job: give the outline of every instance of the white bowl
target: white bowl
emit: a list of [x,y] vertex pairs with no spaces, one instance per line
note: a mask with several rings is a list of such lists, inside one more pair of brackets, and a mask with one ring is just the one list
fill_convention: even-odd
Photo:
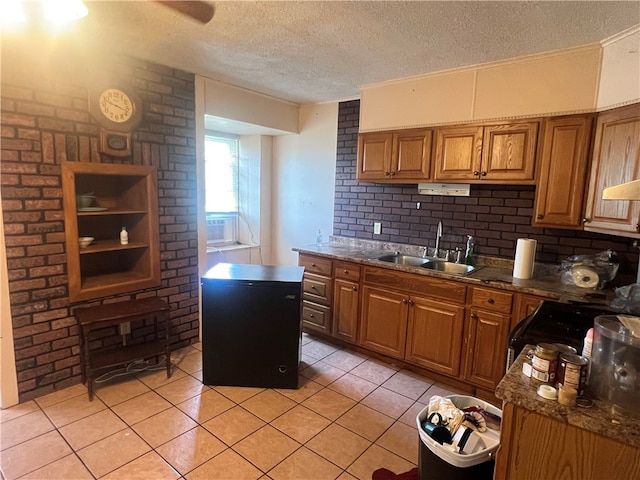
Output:
[[79,242],[80,248],[85,248],[87,247],[93,242],[94,238],[95,237],[79,237]]

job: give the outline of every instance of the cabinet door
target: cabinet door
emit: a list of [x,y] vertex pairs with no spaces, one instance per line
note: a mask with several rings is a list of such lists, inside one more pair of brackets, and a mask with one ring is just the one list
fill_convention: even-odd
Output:
[[393,134],[393,150],[391,166],[391,176],[393,180],[406,180],[425,181],[430,179],[432,131],[421,129],[419,130],[410,130],[397,132]]
[[406,337],[408,306],[408,299],[406,295],[390,291],[364,286],[362,294],[362,310],[359,337],[359,344],[374,351],[403,360],[404,356]]
[[358,168],[357,175],[357,180],[372,180],[389,179],[391,174],[390,169],[393,136],[390,132],[374,133],[363,133],[358,136],[357,163]]
[[406,360],[434,371],[454,376],[459,374],[463,334],[464,312],[464,306],[447,304],[440,301],[430,300],[425,298],[412,296],[410,302],[407,337]]
[[471,308],[468,317],[466,342],[467,346],[465,368],[465,378],[476,385],[493,390],[505,373],[508,334],[510,317],[508,315]]
[[359,304],[359,288],[357,283],[339,279],[336,278],[334,286],[334,298],[333,311],[332,334],[335,337],[353,343],[357,341],[357,331]]
[[536,195],[533,226],[558,226],[582,229],[582,224],[585,186],[588,169],[588,158],[593,118],[591,115],[578,115],[570,117],[552,118],[546,120],[540,160],[540,175]]
[[436,130],[435,162],[434,175],[434,180],[438,181],[451,180],[479,180],[481,165],[483,126],[464,126],[457,127],[440,128]]
[[639,234],[640,201],[612,200],[602,200],[602,193],[605,188],[640,178],[640,103],[631,106],[614,110],[600,114],[597,120],[590,180],[588,190],[585,224],[585,230],[623,232],[634,234]]
[[535,179],[535,159],[537,142],[538,122],[527,122],[485,126],[483,139],[482,166],[480,172],[480,178],[490,180],[507,181],[518,181],[518,183],[533,183]]
[[513,312],[510,324],[510,331],[523,319],[535,312],[535,311],[545,299],[544,298],[532,295],[518,294],[515,301]]

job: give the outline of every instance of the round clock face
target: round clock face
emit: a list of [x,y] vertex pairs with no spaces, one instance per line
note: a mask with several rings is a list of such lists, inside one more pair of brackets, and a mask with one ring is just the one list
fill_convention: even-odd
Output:
[[99,97],[99,104],[100,112],[109,120],[116,123],[123,123],[128,121],[134,115],[134,106],[132,101],[128,95],[121,90],[114,88],[110,88],[103,91]]

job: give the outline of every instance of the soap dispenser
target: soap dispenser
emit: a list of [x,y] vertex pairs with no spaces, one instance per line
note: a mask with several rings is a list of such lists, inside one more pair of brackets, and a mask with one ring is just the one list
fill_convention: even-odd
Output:
[[474,266],[475,264],[474,252],[473,251],[475,246],[474,239],[472,235],[467,235],[467,239],[465,255],[465,264],[469,265]]

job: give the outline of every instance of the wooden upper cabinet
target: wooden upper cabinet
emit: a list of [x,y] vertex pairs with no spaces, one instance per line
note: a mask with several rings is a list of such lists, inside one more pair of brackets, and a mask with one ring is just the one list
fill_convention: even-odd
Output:
[[392,151],[392,147],[393,135],[388,132],[375,132],[369,133],[359,134],[358,138],[357,161],[358,166],[357,177],[358,180],[370,180],[389,179],[390,171],[390,162]]
[[532,184],[535,180],[535,159],[539,121],[508,123],[495,125],[465,126],[439,128],[436,133],[434,181],[463,181],[473,183],[482,181],[500,183],[519,183]]
[[412,130],[400,131],[393,134],[393,146],[391,166],[391,175],[394,180],[407,180],[412,179],[421,181],[430,180],[432,136],[433,134],[432,130],[417,129]]
[[529,181],[533,183],[535,179],[535,160],[539,122],[527,122],[525,123],[515,123],[484,126],[482,161],[482,168],[480,172],[481,179],[518,181],[519,183]]
[[434,181],[461,180],[475,180],[479,178],[475,173],[480,171],[481,165],[483,126],[457,126],[437,129],[436,134]]
[[367,181],[380,181],[401,183],[426,181],[430,179],[432,135],[432,131],[428,129],[412,129],[390,132],[381,132],[363,133],[358,136],[358,164],[357,179]]
[[568,117],[549,118],[545,122],[539,162],[539,181],[536,191],[535,208],[533,218],[533,225],[582,229],[583,211],[586,181],[588,170],[588,158],[593,120],[593,115],[576,115]]
[[605,188],[640,178],[640,104],[635,104],[628,107],[617,109],[600,114],[597,119],[591,170],[586,208],[584,230],[614,232],[640,238],[640,201],[614,200],[603,200],[602,195]]

